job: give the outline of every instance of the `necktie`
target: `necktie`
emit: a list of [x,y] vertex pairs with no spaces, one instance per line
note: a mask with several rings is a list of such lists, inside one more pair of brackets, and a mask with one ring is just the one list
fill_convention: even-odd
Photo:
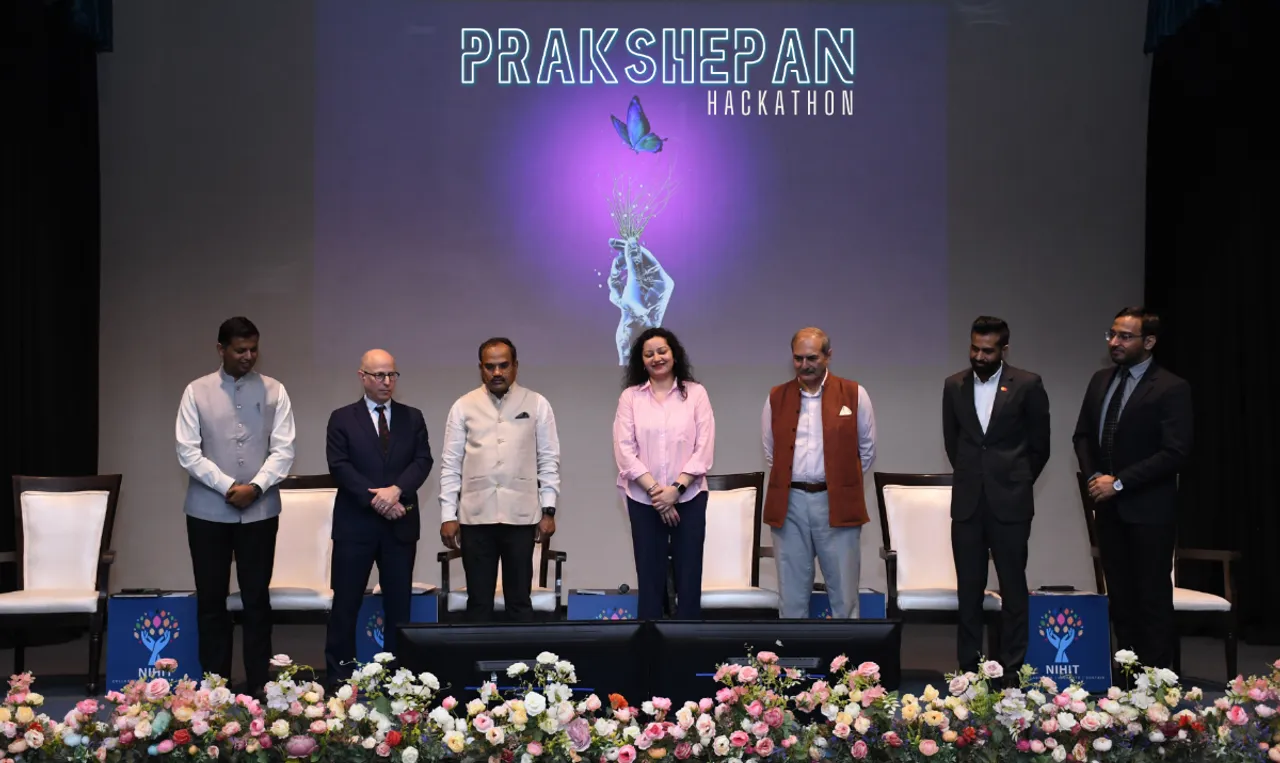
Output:
[[390,438],[389,428],[385,411],[385,406],[379,405],[374,408],[378,415],[378,432],[381,444],[383,455],[387,454],[389,450]]
[[1117,428],[1124,396],[1125,386],[1129,377],[1128,370],[1122,367],[1117,370],[1115,377],[1117,381],[1104,418],[1101,442],[1103,462],[1107,473],[1114,476],[1113,453],[1115,433]]

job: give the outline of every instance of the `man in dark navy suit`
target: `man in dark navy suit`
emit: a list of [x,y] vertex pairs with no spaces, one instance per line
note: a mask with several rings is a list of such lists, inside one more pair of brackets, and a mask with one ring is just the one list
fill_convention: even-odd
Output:
[[365,394],[360,401],[333,411],[327,426],[327,458],[329,469],[338,486],[332,528],[333,545],[331,578],[334,595],[325,648],[327,677],[331,685],[350,677],[356,653],[357,617],[374,563],[378,566],[385,618],[384,651],[395,653],[395,625],[409,621],[413,570],[420,531],[421,508],[416,495],[434,465],[422,411],[391,400],[399,374],[393,356],[382,350],[371,350],[362,357],[359,374]]
[[1193,437],[1193,408],[1190,384],[1153,361],[1152,352],[1161,329],[1158,315],[1140,306],[1120,310],[1106,336],[1113,367],[1097,370],[1087,387],[1073,438],[1073,442],[1095,516],[1098,543],[1108,593],[1110,614],[1119,648],[1134,650],[1145,665],[1158,668],[1172,668],[1175,645],[1172,568],[1176,539],[1178,475],[1189,463]]
[[944,445],[954,471],[951,506],[953,555],[957,579],[959,620],[957,650],[961,670],[977,672],[982,646],[983,608],[989,555],[994,561],[1002,598],[1001,655],[990,655],[1002,663],[1007,682],[1012,682],[1024,661],[1027,647],[1029,597],[1025,571],[1028,559],[1028,543],[1034,511],[1033,487],[1050,457],[1050,403],[1040,376],[1004,362],[1011,334],[1005,320],[981,315],[972,325],[970,337],[970,367],[948,378],[944,385],[943,408]]

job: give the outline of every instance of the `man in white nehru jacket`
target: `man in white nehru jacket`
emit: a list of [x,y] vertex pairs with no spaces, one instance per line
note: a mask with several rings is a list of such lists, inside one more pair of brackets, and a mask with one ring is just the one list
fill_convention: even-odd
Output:
[[506,613],[515,622],[532,619],[531,598],[534,544],[555,533],[555,517],[559,486],[559,442],[552,408],[541,395],[516,384],[518,365],[516,349],[509,339],[497,337],[485,341],[479,348],[481,386],[456,401],[447,419],[441,462],[441,539],[448,549],[461,549],[467,584],[467,620],[474,622],[492,621],[499,563],[502,569],[502,587]]

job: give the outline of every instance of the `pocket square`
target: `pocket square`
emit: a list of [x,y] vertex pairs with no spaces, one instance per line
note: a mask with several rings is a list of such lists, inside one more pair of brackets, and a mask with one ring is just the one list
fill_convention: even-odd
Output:
[[839,412],[839,416],[849,416],[853,414],[850,408],[846,406],[842,406]]
[[520,412],[515,418],[516,420],[525,419],[529,419],[529,412]]

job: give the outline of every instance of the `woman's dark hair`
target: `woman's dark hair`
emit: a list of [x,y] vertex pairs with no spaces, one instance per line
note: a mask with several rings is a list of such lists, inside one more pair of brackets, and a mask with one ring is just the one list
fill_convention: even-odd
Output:
[[682,398],[687,398],[686,382],[696,382],[685,350],[673,333],[665,328],[655,327],[646,330],[640,334],[632,344],[629,361],[624,376],[624,388],[641,385],[648,381],[648,373],[644,365],[643,348],[645,343],[654,338],[663,338],[670,347],[673,358],[673,375]]

